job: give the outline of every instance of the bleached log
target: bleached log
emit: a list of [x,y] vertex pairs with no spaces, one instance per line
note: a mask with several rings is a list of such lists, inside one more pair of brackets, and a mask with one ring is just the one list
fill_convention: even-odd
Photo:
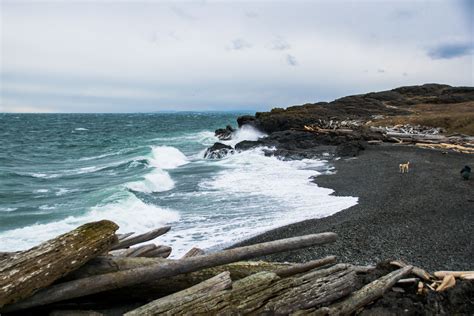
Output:
[[371,265],[367,265],[369,266],[354,266],[354,271],[355,269],[356,273],[361,273],[365,274],[370,272],[376,269],[376,267]]
[[164,263],[145,267],[90,277],[63,283],[52,286],[37,293],[31,298],[10,306],[1,311],[10,311],[28,308],[97,293],[101,292],[138,284],[146,280],[150,281],[173,276],[184,273],[196,271],[201,269],[253,258],[271,254],[334,242],[337,236],[335,233],[320,233],[274,241],[226,250],[220,252],[179,260]]
[[396,283],[399,284],[408,284],[415,283],[419,282],[419,278],[404,278],[406,279],[401,279]]
[[193,257],[197,256],[202,255],[205,253],[204,250],[203,250],[199,248],[195,247],[191,249],[181,258],[186,258]]
[[446,290],[450,288],[455,286],[456,283],[454,275],[450,274],[448,274],[444,276],[442,283],[438,286],[436,290],[437,292],[441,292]]
[[315,315],[350,315],[360,308],[380,297],[395,284],[399,280],[410,273],[414,267],[410,266],[406,266],[382,277],[366,285],[359,290],[354,292],[347,298],[342,301],[329,306],[330,307],[324,307],[316,310]]
[[81,226],[69,232],[52,239],[26,251],[20,252],[14,255],[7,260],[4,260],[0,266],[0,307],[4,306],[25,298],[30,296],[40,289],[48,286],[71,271],[76,269],[92,258],[105,251],[107,251],[116,240],[115,231],[119,228],[116,224],[110,221],[102,221],[89,223]]
[[452,275],[456,278],[461,278],[466,275],[474,274],[474,271],[438,271],[434,272],[434,274],[437,278],[442,279],[447,275]]
[[185,304],[203,297],[207,295],[222,291],[231,288],[232,282],[229,272],[223,272],[209,279],[191,287],[181,291],[151,302],[125,314],[127,316],[156,315],[160,313],[160,311],[167,311],[175,305],[178,304]]
[[120,242],[113,246],[111,250],[115,250],[120,249],[127,248],[134,245],[152,240],[164,234],[170,230],[171,228],[170,226],[166,226],[151,231],[143,234],[121,240]]
[[[412,274],[417,276],[426,281],[430,281],[434,279],[433,276],[426,271],[418,267],[412,266],[413,268],[411,272]],[[390,264],[401,268],[404,267],[408,266],[409,265],[401,261],[391,261]]]

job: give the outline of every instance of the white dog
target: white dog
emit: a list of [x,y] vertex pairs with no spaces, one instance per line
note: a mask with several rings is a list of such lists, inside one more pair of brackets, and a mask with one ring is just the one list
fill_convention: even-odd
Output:
[[409,171],[409,166],[410,162],[408,161],[407,163],[401,164],[399,166],[400,173],[408,173]]

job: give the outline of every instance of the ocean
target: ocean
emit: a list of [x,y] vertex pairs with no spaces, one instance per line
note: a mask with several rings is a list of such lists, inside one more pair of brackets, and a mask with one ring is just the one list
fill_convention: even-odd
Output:
[[[108,219],[118,223],[120,233],[130,232],[141,233],[165,225],[172,225],[172,230],[157,239],[158,243],[173,246],[172,257],[178,257],[194,246],[212,251],[274,228],[307,219],[329,216],[357,203],[357,197],[339,197],[332,195],[333,189],[317,187],[309,177],[334,171],[325,160],[284,161],[277,158],[265,156],[261,148],[231,155],[219,160],[204,159],[204,150],[218,140],[213,131],[229,124],[236,127],[236,119],[241,113],[184,112],[180,113],[121,114],[0,114],[0,251],[13,251],[27,249],[87,222]],[[231,141],[225,142],[232,145],[243,140],[255,140],[265,134],[246,126],[235,133]]]

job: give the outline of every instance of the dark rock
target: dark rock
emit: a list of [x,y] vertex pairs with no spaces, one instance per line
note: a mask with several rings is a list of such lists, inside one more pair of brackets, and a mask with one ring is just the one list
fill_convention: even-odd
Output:
[[227,125],[225,129],[217,129],[215,132],[215,136],[220,140],[230,140],[232,137],[232,133],[236,130],[229,125]]
[[243,126],[244,125],[249,125],[254,127],[258,129],[262,129],[261,128],[258,121],[255,116],[249,115],[245,115],[237,118],[237,121],[239,128]]
[[230,154],[234,154],[234,150],[231,146],[216,142],[214,145],[207,149],[204,155],[204,158],[209,159],[220,159]]
[[243,141],[236,144],[235,147],[236,150],[243,151],[251,149],[258,147],[262,145],[262,142],[260,141],[249,141],[245,140],[247,141]]

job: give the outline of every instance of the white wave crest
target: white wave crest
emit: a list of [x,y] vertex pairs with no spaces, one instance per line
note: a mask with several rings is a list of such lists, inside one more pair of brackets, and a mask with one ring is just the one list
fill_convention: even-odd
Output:
[[85,223],[105,219],[114,221],[120,226],[119,232],[128,232],[143,233],[150,230],[179,220],[179,215],[176,211],[144,203],[133,195],[130,194],[124,199],[107,204],[94,207],[87,213],[81,216],[71,216],[59,221],[42,224],[37,224],[21,228],[10,230],[0,233],[0,251],[11,251],[24,250],[71,230]]
[[129,183],[126,185],[129,189],[146,193],[161,192],[170,190],[174,188],[174,182],[168,173],[160,169],[155,169],[148,174],[144,176],[144,180]]
[[150,165],[162,169],[173,169],[188,163],[187,157],[178,149],[173,147],[167,146],[152,146],[152,157],[149,159]]
[[56,178],[60,176],[59,174],[53,174],[37,173],[28,173],[28,175],[37,178],[46,178],[44,179]]
[[79,127],[81,128],[75,128],[76,131],[88,131],[88,129],[86,128]]
[[229,145],[234,147],[236,144],[242,141],[248,140],[249,141],[255,141],[259,139],[260,138],[265,137],[268,135],[249,125],[243,125],[237,130],[232,134],[232,139],[228,141],[222,141],[222,143]]
[[0,212],[12,212],[18,209],[19,208],[11,208],[5,207],[1,207],[0,210]]

